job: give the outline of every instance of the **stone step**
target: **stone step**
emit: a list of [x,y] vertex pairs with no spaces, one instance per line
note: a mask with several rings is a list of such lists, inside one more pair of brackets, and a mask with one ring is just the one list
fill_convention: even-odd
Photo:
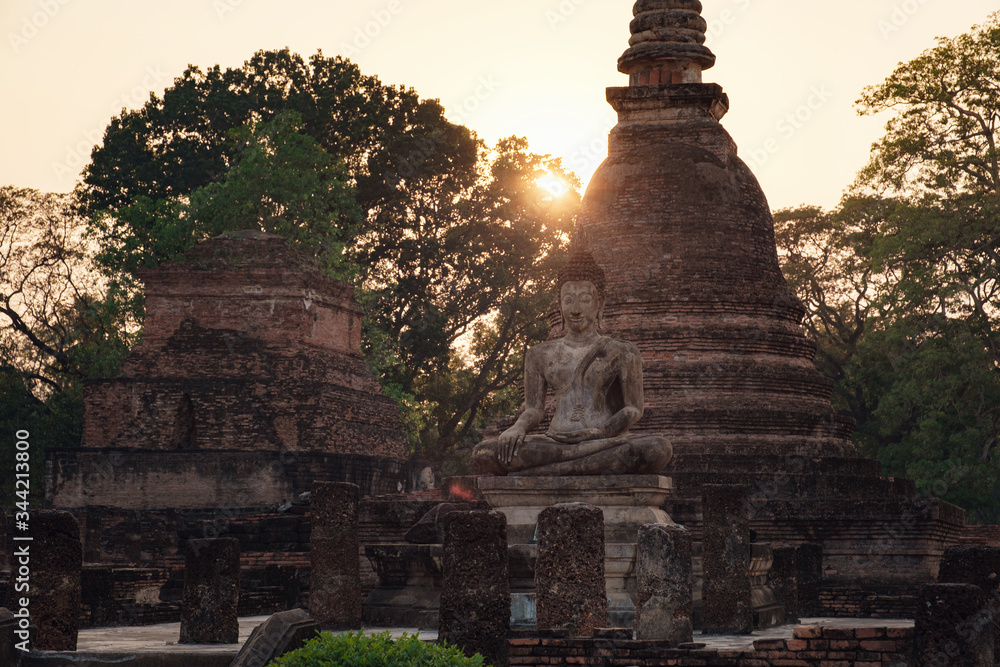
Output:
[[828,475],[760,470],[755,472],[728,472],[718,471],[688,472],[674,471],[669,474],[674,482],[674,496],[679,498],[690,497],[700,497],[703,484],[740,484],[748,486],[752,498],[827,498],[861,500],[891,498],[912,498],[916,488],[911,480],[853,475]]
[[785,455],[740,453],[722,453],[709,455],[697,454],[676,454],[663,474],[670,476],[676,473],[706,472],[710,471],[729,472],[785,471],[794,473],[854,475],[859,476],[881,476],[881,464],[875,459],[840,457],[812,457],[789,454]]

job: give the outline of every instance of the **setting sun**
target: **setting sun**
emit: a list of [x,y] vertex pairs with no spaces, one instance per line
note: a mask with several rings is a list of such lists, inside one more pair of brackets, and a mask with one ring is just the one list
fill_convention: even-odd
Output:
[[566,194],[570,188],[569,184],[562,178],[551,172],[548,172],[536,180],[536,184],[545,190],[554,198],[558,198]]

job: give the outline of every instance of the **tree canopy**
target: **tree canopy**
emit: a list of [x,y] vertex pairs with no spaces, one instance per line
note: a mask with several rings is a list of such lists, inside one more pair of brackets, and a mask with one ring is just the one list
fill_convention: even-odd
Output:
[[[140,319],[143,307],[135,270],[175,258],[188,247],[218,233],[251,227],[279,233],[320,259],[329,275],[354,281],[366,312],[365,349],[384,389],[402,403],[414,443],[438,459],[477,437],[476,431],[491,414],[489,393],[511,390],[525,345],[544,337],[545,294],[579,202],[578,183],[556,159],[532,154],[523,139],[509,138],[488,149],[468,128],[448,122],[438,101],[422,99],[411,89],[385,85],[342,58],[316,54],[307,61],[287,50],[259,52],[239,69],[189,67],[161,96],[112,120],[75,193],[80,214],[86,216],[99,250],[95,258],[117,294],[130,297],[123,306]],[[538,182],[547,173],[565,181],[572,191],[554,198]],[[497,411],[510,402],[494,396]]]
[[857,104],[860,114],[889,113],[884,136],[873,145],[871,158],[836,209],[828,213],[810,206],[776,213],[776,233],[787,279],[808,308],[806,324],[819,344],[818,364],[836,380],[834,403],[859,421],[855,439],[864,453],[881,459],[887,474],[914,478],[923,492],[945,498],[971,510],[973,520],[994,522],[1000,519],[1000,458],[996,446],[1000,423],[1000,157],[997,146],[1000,111],[1000,13],[956,38],[939,38],[937,45],[896,69],[883,83],[865,89]]

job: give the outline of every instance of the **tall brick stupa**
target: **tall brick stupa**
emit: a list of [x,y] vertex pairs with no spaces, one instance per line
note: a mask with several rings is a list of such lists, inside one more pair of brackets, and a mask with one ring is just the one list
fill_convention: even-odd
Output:
[[805,310],[788,287],[779,267],[771,213],[763,191],[720,122],[730,105],[720,85],[702,82],[702,72],[715,64],[715,55],[704,45],[707,27],[699,0],[637,0],[628,48],[618,60],[618,69],[629,77],[629,86],[607,89],[607,99],[619,116],[609,138],[609,155],[590,181],[578,219],[574,243],[586,245],[607,275],[607,300],[601,326],[606,335],[635,342],[643,353],[646,415],[632,430],[662,433],[672,441],[675,457],[663,473],[674,479],[674,495],[667,508],[673,519],[700,533],[702,484],[747,484],[753,501],[752,524],[761,541],[823,544],[824,553],[824,596],[827,612],[886,615],[911,613],[918,585],[934,579],[943,549],[963,536],[964,511],[935,499],[918,499],[911,481],[882,478],[878,462],[862,458],[850,440],[853,423],[831,408],[831,383],[814,366],[815,345],[800,326]]
[[619,70],[629,76],[630,86],[608,89],[608,99],[620,118],[610,136],[609,157],[592,178],[578,221],[578,234],[607,272],[608,301],[602,325],[609,335],[629,338],[644,350],[647,408],[641,429],[668,433],[680,462],[689,455],[806,453],[812,455],[854,455],[849,421],[837,415],[829,403],[831,382],[819,374],[813,363],[815,348],[799,326],[805,311],[786,285],[779,266],[770,209],[757,180],[739,157],[733,140],[719,122],[728,109],[728,100],[720,85],[702,83],[702,70],[712,66],[716,58],[704,44],[706,24],[698,0],[641,0],[635,4],[630,46],[618,61]]

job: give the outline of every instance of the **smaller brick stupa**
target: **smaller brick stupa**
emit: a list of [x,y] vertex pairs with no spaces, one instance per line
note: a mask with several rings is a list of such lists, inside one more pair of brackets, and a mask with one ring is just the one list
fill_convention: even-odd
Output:
[[186,252],[184,260],[143,272],[147,312],[142,342],[123,363],[121,377],[86,385],[83,448],[52,452],[49,461],[48,496],[54,506],[64,508],[102,506],[132,509],[153,508],[264,507],[289,500],[308,490],[314,480],[356,482],[364,493],[395,493],[404,486],[407,443],[396,403],[384,395],[361,355],[361,312],[349,286],[323,276],[314,262],[276,236],[248,230],[219,236]]

